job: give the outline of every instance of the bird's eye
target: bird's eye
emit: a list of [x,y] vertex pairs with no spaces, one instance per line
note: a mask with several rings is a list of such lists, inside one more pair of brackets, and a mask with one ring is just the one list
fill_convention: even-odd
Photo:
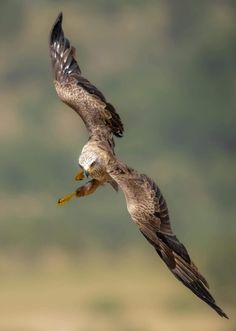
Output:
[[93,167],[95,166],[96,162],[97,161],[93,161],[90,166]]

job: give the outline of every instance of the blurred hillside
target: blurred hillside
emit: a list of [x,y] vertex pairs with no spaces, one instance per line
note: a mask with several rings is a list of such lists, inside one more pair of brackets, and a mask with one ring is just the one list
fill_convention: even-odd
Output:
[[63,11],[65,33],[77,49],[77,53],[83,74],[101,90],[118,111],[125,125],[125,138],[116,139],[117,154],[131,166],[149,175],[157,182],[168,202],[173,227],[181,241],[185,243],[194,259],[218,288],[218,292],[229,303],[235,303],[235,283],[236,231],[235,214],[236,178],[235,174],[236,162],[235,106],[236,102],[236,6],[234,1],[197,1],[153,0],[46,1],[9,0],[0,3],[0,33],[1,37],[0,86],[1,110],[0,135],[0,207],[1,211],[0,228],[0,247],[2,259],[17,257],[35,259],[51,252],[61,252],[67,256],[76,257],[96,251],[109,251],[115,256],[131,249],[141,250],[158,259],[129,219],[122,193],[117,194],[109,187],[105,187],[88,198],[71,202],[63,207],[57,207],[56,200],[77,187],[74,178],[77,169],[77,158],[87,138],[86,131],[78,115],[61,103],[56,95],[52,81],[48,44],[49,31],[59,11]]

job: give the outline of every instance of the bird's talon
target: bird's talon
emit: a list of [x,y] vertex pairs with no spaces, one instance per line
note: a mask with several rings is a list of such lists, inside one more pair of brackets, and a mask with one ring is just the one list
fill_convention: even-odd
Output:
[[58,199],[58,205],[62,205],[69,201],[74,195],[76,195],[75,191],[74,193],[73,191],[72,193],[67,195],[62,198]]
[[76,181],[80,181],[80,180],[84,179],[84,172],[82,168],[76,175],[75,178]]

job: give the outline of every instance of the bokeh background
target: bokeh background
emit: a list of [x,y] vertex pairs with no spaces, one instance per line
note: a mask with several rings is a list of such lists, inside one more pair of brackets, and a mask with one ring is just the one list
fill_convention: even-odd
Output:
[[[200,330],[229,331],[236,330],[235,313],[236,203],[236,152],[236,108],[236,3],[229,0],[180,0],[148,0],[48,1],[10,0],[0,2],[0,35],[1,39],[0,84],[1,115],[0,132],[0,331],[170,331],[196,331]],[[77,158],[87,138],[86,131],[78,115],[61,103],[56,95],[52,81],[48,45],[49,31],[59,11],[63,11],[65,33],[76,47],[81,68],[85,76],[97,86],[115,106],[125,125],[125,138],[116,139],[117,154],[131,166],[150,175],[160,186],[168,202],[174,230],[188,248],[193,259],[211,284],[211,290],[217,301],[231,317],[230,321],[223,320],[175,280],[129,219],[122,193],[117,194],[109,187],[104,187],[88,198],[72,201],[63,207],[57,207],[56,199],[77,188],[73,178],[77,170]]]

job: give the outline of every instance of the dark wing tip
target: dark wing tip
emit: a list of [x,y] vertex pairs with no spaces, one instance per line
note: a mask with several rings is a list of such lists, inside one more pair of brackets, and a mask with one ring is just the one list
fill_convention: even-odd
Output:
[[167,241],[159,238],[158,244],[150,237],[148,231],[145,232],[145,226],[140,230],[145,237],[154,247],[156,251],[161,258],[166,264],[175,277],[193,292],[197,296],[201,299],[211,307],[222,317],[227,319],[229,318],[225,312],[216,304],[215,300],[208,290],[208,284],[204,277],[200,274],[196,267],[191,260],[189,262],[185,260],[185,255],[181,257],[182,253],[175,247],[171,241]]
[[225,319],[229,319],[228,315],[218,306],[216,305],[213,307],[218,314],[222,317],[227,318]]
[[61,24],[63,17],[63,12],[60,12],[58,15],[57,20],[60,21]]
[[52,45],[54,41],[58,40],[58,39],[60,36],[62,32],[62,26],[63,14],[64,13],[60,12],[57,17],[52,27],[50,35],[50,45]]
[[63,14],[61,11],[58,15],[56,20],[55,21],[54,25],[58,23],[60,23],[61,25],[63,18]]

